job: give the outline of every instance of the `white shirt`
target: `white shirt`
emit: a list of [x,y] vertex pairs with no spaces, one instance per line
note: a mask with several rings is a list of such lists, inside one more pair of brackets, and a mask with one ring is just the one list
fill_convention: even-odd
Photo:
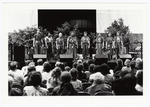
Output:
[[21,70],[17,69],[15,71],[9,70],[8,75],[13,77],[14,81],[15,82],[20,83],[24,81],[24,79],[23,72]]
[[24,96],[47,96],[48,94],[48,90],[45,88],[39,87],[41,86],[35,87],[31,86],[28,86],[24,87],[23,93],[24,91]]
[[43,70],[43,66],[41,65],[37,65],[36,67],[36,71],[39,72],[41,72],[42,74]]

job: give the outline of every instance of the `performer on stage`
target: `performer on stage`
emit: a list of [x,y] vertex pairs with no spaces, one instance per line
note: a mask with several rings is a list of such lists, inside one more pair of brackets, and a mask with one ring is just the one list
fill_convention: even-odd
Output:
[[87,32],[85,30],[84,35],[81,39],[81,45],[83,57],[85,59],[87,59],[87,57],[89,54],[90,43],[90,39],[87,35]]
[[63,54],[64,46],[64,40],[62,36],[63,36],[61,32],[60,31],[59,36],[56,40],[56,44],[57,56],[59,59],[59,55],[62,54]]
[[129,33],[128,31],[124,37],[124,39],[123,43],[126,50],[126,54],[130,53],[129,52],[130,41],[129,38]]
[[50,59],[52,58],[53,54],[53,39],[51,34],[49,32],[48,34],[45,38],[45,44],[47,51],[47,58]]
[[120,36],[120,32],[117,32],[117,34],[114,38],[115,46],[117,59],[119,56],[119,54],[122,54],[123,44],[122,37]]
[[113,36],[112,38],[111,33],[109,33],[107,39],[107,46],[106,47],[108,51],[109,49],[108,59],[111,60],[112,59],[113,51]]
[[102,50],[104,46],[104,39],[101,35],[100,33],[99,33],[96,38],[96,54],[102,55]]
[[41,54],[41,47],[42,45],[40,32],[39,29],[36,34],[34,36],[33,41],[33,45],[35,54]]
[[73,32],[70,32],[70,35],[67,39],[67,54],[72,54],[74,59],[76,59],[77,55],[77,51],[78,45],[77,37],[75,36],[75,32],[71,31]]

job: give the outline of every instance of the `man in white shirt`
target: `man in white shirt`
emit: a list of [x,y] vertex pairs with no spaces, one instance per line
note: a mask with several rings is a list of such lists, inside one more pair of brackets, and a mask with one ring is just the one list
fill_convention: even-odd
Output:
[[38,59],[37,62],[36,70],[37,72],[41,72],[42,74],[43,70],[43,60],[42,59]]
[[22,70],[17,69],[17,63],[15,62],[11,62],[10,65],[10,70],[8,71],[8,75],[12,77],[14,80],[14,82],[16,82],[22,85],[23,85],[23,78],[24,80],[23,72],[20,71]]

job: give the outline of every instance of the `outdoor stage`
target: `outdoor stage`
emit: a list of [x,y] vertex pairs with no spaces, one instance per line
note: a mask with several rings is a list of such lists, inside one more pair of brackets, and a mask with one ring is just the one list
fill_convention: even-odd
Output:
[[[60,58],[59,59],[55,59],[51,58],[50,60],[47,59],[47,55],[45,54],[34,54],[33,57],[33,59],[35,62],[39,59],[43,59],[43,61],[47,61],[48,60],[52,66],[53,67],[54,67],[56,62],[58,61],[62,62],[66,65],[72,67],[72,64],[78,60],[82,60],[83,62],[86,61],[90,63],[90,64],[92,63],[96,63],[94,64],[99,65],[103,63],[109,64],[107,65],[111,68],[109,69],[114,69],[116,65],[116,55],[113,55],[113,59],[109,60],[108,57],[108,55],[98,55],[92,54],[92,57],[88,57],[88,59],[83,59],[82,54],[77,54],[78,57],[74,60],[72,55],[66,54],[60,54]],[[123,60],[123,63],[126,59],[130,59],[130,60],[136,56],[134,55],[138,55],[135,53],[133,54],[129,54],[119,55],[119,58]]]

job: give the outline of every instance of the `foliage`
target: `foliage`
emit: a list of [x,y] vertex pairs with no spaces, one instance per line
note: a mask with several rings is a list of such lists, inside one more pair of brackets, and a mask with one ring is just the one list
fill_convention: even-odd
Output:
[[105,33],[111,33],[113,37],[115,36],[118,31],[120,31],[121,34],[124,35],[128,32],[130,32],[129,27],[129,26],[124,25],[124,20],[121,18],[117,19],[119,20],[114,20],[114,22],[112,22],[111,26],[107,27],[107,30],[106,28]]
[[9,44],[13,44],[18,46],[25,45],[27,41],[33,38],[37,31],[37,29],[33,27],[28,27],[22,30],[20,28],[18,32],[14,30],[14,32],[8,34],[8,40]]

